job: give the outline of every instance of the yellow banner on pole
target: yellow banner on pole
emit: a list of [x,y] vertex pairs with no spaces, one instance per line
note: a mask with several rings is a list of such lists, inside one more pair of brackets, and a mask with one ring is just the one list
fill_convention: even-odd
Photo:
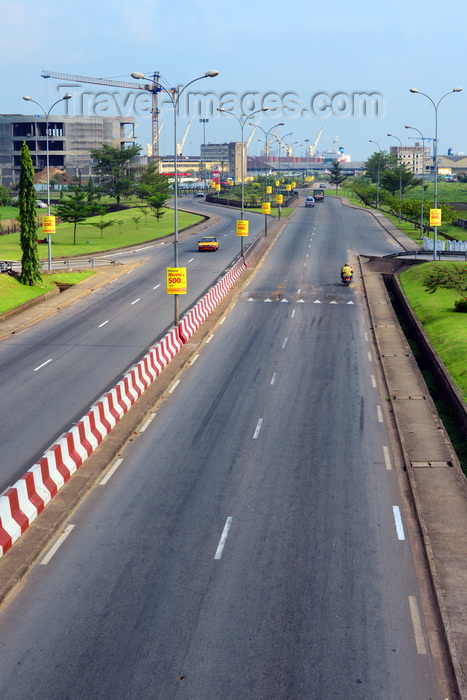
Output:
[[239,236],[248,236],[249,234],[249,221],[247,220],[237,220],[236,225],[236,235]]
[[186,267],[181,267],[183,268],[177,267],[179,268],[166,268],[166,294],[187,294],[187,282]]
[[276,194],[276,203],[278,204],[282,204],[283,202],[283,195],[281,194]]
[[262,213],[265,214],[270,214],[271,208],[271,206],[269,202],[264,202],[266,203],[262,203]]
[[271,194],[272,192],[272,186],[268,185],[267,187],[266,185],[266,194]]
[[56,232],[55,223],[55,216],[51,215],[46,215],[48,216],[43,216],[42,221],[42,228],[44,233],[47,234],[52,234]]
[[443,210],[439,209],[430,209],[430,226],[440,226],[442,217],[441,215]]

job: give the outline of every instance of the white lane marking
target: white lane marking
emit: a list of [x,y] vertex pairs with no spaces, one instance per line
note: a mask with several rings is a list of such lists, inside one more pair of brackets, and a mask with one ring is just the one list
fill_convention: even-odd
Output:
[[62,534],[40,562],[41,565],[47,565],[57,551],[71,532],[76,525],[70,524],[65,528]]
[[374,375],[371,375],[371,380],[373,388],[377,388],[376,379]]
[[132,302],[131,301],[131,305],[133,305],[140,301],[140,298],[138,298]]
[[282,348],[285,348],[288,342],[288,338],[285,338],[282,345]]
[[210,334],[212,335],[209,335],[205,342],[206,342],[206,344],[210,343],[210,342],[214,336],[214,334]]
[[107,319],[106,321],[102,323],[97,327],[100,328],[101,328],[106,325],[109,321]]
[[114,463],[107,473],[105,475],[100,482],[100,485],[103,486],[107,483],[121,464],[123,462],[123,458],[118,458]]
[[272,376],[271,383],[271,385],[274,385],[276,380],[277,373],[275,371]]
[[193,257],[192,259],[188,260],[188,263],[192,262],[194,259]]
[[169,390],[170,395],[177,387],[180,384],[180,380],[176,380]]
[[378,422],[383,423],[383,416],[382,411],[380,405],[377,405],[376,410],[377,408],[377,414]]
[[226,317],[225,316],[221,319],[220,324],[221,326],[224,322]]
[[158,286],[157,284],[154,288],[153,286],[153,290],[155,290],[161,286],[159,283]]
[[254,436],[253,434],[253,439],[257,439],[258,436],[262,425],[263,419],[264,418],[260,418],[258,421],[255,431]]
[[397,534],[399,540],[405,540],[405,536],[400,510],[398,506],[393,506],[393,513],[395,521],[396,528]]
[[371,363],[372,361],[372,357],[371,352],[367,351],[369,352],[367,352],[368,359]]
[[155,412],[149,417],[148,418],[140,429],[139,432],[142,433],[148,428],[152,421],[155,417],[156,416],[156,412]]
[[199,353],[195,355],[189,362],[190,365],[193,365],[199,357],[200,356]]
[[48,364],[53,360],[51,359],[48,360],[37,367],[32,371],[37,371]]
[[301,292],[301,288],[300,287],[297,291],[297,295],[298,294]]
[[295,312],[295,308],[292,312],[291,317],[294,318]]
[[219,541],[217,549],[214,558],[217,560],[221,559],[223,551],[228,534],[232,522],[232,518],[233,517],[229,516],[226,521],[221,537]]
[[409,604],[415,638],[417,651],[420,654],[427,654],[427,650],[423,633],[419,611],[417,601],[415,596],[409,596]]
[[386,467],[387,471],[392,469],[392,465],[390,456],[389,449],[387,446],[383,446],[383,453]]

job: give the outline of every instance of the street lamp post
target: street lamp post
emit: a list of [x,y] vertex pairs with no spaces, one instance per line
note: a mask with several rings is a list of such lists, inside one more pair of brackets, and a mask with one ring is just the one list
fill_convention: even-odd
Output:
[[[265,157],[267,158],[269,154],[269,150],[268,137],[271,132],[276,128],[285,124],[281,123],[276,124],[272,127],[266,132],[259,124],[251,123],[250,122],[250,126],[254,126],[260,129],[264,133],[265,137]],[[267,167],[265,168],[266,174],[266,188],[268,185],[268,176]]]
[[[241,157],[241,220],[244,220],[244,190],[245,168],[245,158],[247,145],[244,142],[244,126],[249,119],[256,114],[267,111],[268,108],[261,108],[241,118],[234,114],[230,111],[222,108],[217,108],[217,111],[224,113],[233,117],[237,120],[241,128],[241,146],[242,150]],[[241,255],[243,258],[244,252],[244,237],[241,235]]]
[[306,181],[308,181],[308,167],[309,151],[309,147],[310,139],[305,139],[306,148],[305,152],[306,158]]
[[399,166],[399,201],[400,205],[399,212],[399,222],[401,222],[402,200],[402,144],[401,139],[396,136],[392,134],[388,133],[387,136],[394,138],[398,140],[400,145]]
[[412,129],[416,131],[420,134],[422,141],[422,180],[421,203],[420,228],[420,240],[424,239],[423,238],[424,222],[424,180],[425,158],[425,138],[420,130],[414,127],[408,125],[404,127],[407,129]]
[[206,196],[206,188],[207,190],[206,183],[206,150],[205,152],[206,144],[206,140],[205,131],[206,125],[209,121],[209,119],[207,118],[201,118],[200,117],[199,122],[203,124],[203,131],[204,161],[204,193]]
[[379,199],[380,187],[381,165],[381,149],[379,145],[376,141],[370,139],[369,142],[374,143],[378,146],[378,160],[377,181],[377,195],[376,208],[379,209]]
[[[50,216],[50,176],[49,153],[49,118],[51,111],[55,105],[62,101],[71,99],[71,95],[67,94],[53,103],[47,112],[41,104],[29,96],[24,96],[23,99],[37,104],[42,110],[46,119],[46,167],[47,189],[47,215]],[[49,231],[47,238],[48,248],[48,270],[52,270],[51,235]]]
[[[433,162],[435,179],[434,184],[434,209],[438,209],[438,163],[437,159],[438,137],[438,108],[442,100],[451,93],[462,92],[462,87],[457,87],[444,94],[436,104],[431,97],[415,88],[411,88],[409,92],[419,94],[425,96],[432,103],[435,113],[435,132],[433,144]],[[433,260],[436,260],[437,242],[437,226],[434,226],[433,255]]]
[[286,146],[283,140],[284,139],[293,134],[293,132],[290,132],[284,136],[280,138],[278,138],[279,143],[278,156],[278,161],[279,179],[281,175],[281,148],[284,148],[285,153],[287,153],[286,148]]
[[[199,80],[210,77],[215,77],[220,73],[216,70],[208,70],[205,74],[194,79],[181,88],[176,87],[170,89],[161,85],[161,89],[168,94],[173,106],[174,124],[173,133],[174,143],[174,267],[177,268],[179,259],[178,252],[179,237],[178,224],[178,168],[177,145],[177,114],[180,97],[188,86]],[[177,326],[179,321],[178,298],[178,294],[174,294],[174,325]],[[144,73],[134,72],[130,75],[135,79],[145,79]]]

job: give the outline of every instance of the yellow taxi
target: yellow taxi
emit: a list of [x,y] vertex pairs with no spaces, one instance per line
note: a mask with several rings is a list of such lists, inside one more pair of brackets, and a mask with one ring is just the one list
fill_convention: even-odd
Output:
[[198,252],[207,252],[212,251],[214,252],[218,250],[219,245],[218,240],[214,237],[205,237],[198,241]]

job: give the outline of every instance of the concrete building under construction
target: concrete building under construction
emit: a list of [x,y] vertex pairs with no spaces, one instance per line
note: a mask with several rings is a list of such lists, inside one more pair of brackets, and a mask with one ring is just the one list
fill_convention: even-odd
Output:
[[49,156],[49,164],[51,168],[57,169],[79,178],[89,178],[92,174],[92,160],[90,154],[92,150],[100,148],[104,144],[119,148],[126,147],[134,143],[134,117],[60,116],[50,116],[47,122],[44,116],[30,115],[4,115],[0,116],[0,184],[7,187],[15,184],[19,181],[20,169],[20,153],[23,142],[28,145],[35,171],[42,171],[47,165],[47,145]]

